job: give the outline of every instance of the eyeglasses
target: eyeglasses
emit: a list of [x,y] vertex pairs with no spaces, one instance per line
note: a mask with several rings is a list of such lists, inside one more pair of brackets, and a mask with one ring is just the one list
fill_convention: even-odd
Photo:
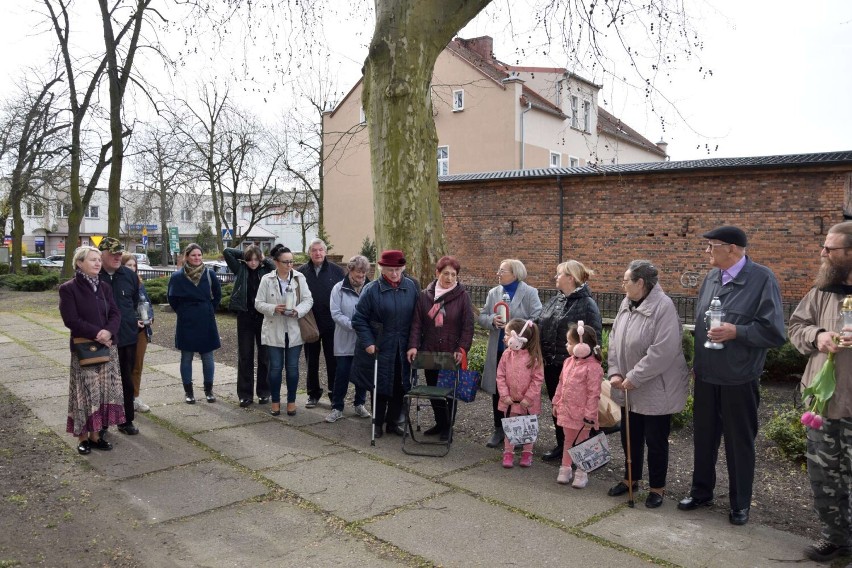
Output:
[[626,279],[624,280],[622,280],[621,285],[622,283],[622,287],[626,287],[628,284],[633,282],[632,280]]
[[852,247],[848,246],[834,247],[830,247],[822,245],[821,250],[825,250],[829,253],[835,250],[839,250],[852,248]]
[[498,269],[497,274],[510,274],[513,272],[510,270]]
[[712,249],[712,248],[720,246],[730,246],[730,243],[709,243],[709,241],[706,245],[705,249],[708,248]]
[[276,260],[276,262],[286,265],[291,265],[295,263],[295,261],[293,260]]

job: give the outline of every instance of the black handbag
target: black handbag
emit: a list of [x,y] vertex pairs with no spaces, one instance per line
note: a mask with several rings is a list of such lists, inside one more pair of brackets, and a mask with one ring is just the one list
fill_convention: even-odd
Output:
[[83,338],[73,338],[73,344],[81,366],[88,366],[97,365],[109,362],[110,358],[110,352],[108,347],[99,342]]

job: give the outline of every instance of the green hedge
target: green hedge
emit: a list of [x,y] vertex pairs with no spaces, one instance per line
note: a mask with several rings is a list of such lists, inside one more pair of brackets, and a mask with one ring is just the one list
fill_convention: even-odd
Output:
[[792,379],[798,381],[803,373],[806,365],[808,361],[808,357],[803,355],[797,351],[788,340],[784,345],[778,348],[773,348],[768,351],[762,379],[783,381]]
[[[169,276],[162,277],[145,281],[145,288],[153,304],[164,304],[168,303],[167,293],[168,289]],[[227,312],[230,301],[230,297],[233,289],[233,283],[222,285],[222,298],[218,310]]]
[[55,271],[47,271],[42,275],[19,274],[8,274],[0,276],[0,287],[4,287],[19,291],[44,291],[54,289],[59,283],[59,272]]
[[775,412],[765,429],[765,436],[775,443],[782,455],[794,461],[804,462],[807,448],[806,431],[800,420],[803,411],[789,405],[785,410]]

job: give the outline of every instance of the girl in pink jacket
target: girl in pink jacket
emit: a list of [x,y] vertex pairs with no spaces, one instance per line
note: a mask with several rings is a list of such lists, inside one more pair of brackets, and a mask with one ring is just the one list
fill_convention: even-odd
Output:
[[[573,445],[588,440],[590,430],[598,425],[598,406],[603,376],[601,351],[597,344],[595,331],[589,327],[585,327],[583,321],[579,321],[576,325],[572,325],[567,334],[567,349],[570,356],[565,360],[556,392],[552,402],[553,412],[559,426],[563,428],[566,442],[563,451],[562,465],[559,469],[557,482],[564,485],[572,481],[572,460],[568,450]],[[582,488],[587,485],[588,477],[586,472],[578,468],[574,476],[573,487]]]
[[[503,353],[498,365],[496,381],[499,396],[498,409],[508,416],[516,416],[539,413],[541,404],[541,389],[544,378],[543,369],[543,359],[541,351],[538,327],[530,320],[513,319],[505,327],[504,342],[508,348]],[[506,436],[504,443],[503,467],[512,468],[514,464],[514,447]],[[524,444],[519,466],[524,467],[531,467],[533,444]]]

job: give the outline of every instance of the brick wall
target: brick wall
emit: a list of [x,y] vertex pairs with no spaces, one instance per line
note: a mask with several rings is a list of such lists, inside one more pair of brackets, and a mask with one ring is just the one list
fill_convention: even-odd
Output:
[[[810,287],[826,230],[843,219],[842,210],[852,168],[835,166],[793,166],[759,170],[739,168],[712,171],[688,170],[622,175],[570,175],[561,177],[564,193],[563,259],[577,259],[596,271],[590,285],[600,292],[617,292],[629,261],[640,258],[652,260],[660,269],[662,286],[669,294],[694,295],[709,268],[703,233],[718,225],[735,224],[744,229],[749,239],[747,254],[756,262],[769,266],[777,275],[785,301],[798,301]],[[559,256],[559,188],[555,177],[538,179],[510,179],[441,183],[440,191],[448,251],[459,258],[465,283],[494,286],[500,259],[514,257],[522,260],[530,273],[528,282],[537,287],[552,287]]]

